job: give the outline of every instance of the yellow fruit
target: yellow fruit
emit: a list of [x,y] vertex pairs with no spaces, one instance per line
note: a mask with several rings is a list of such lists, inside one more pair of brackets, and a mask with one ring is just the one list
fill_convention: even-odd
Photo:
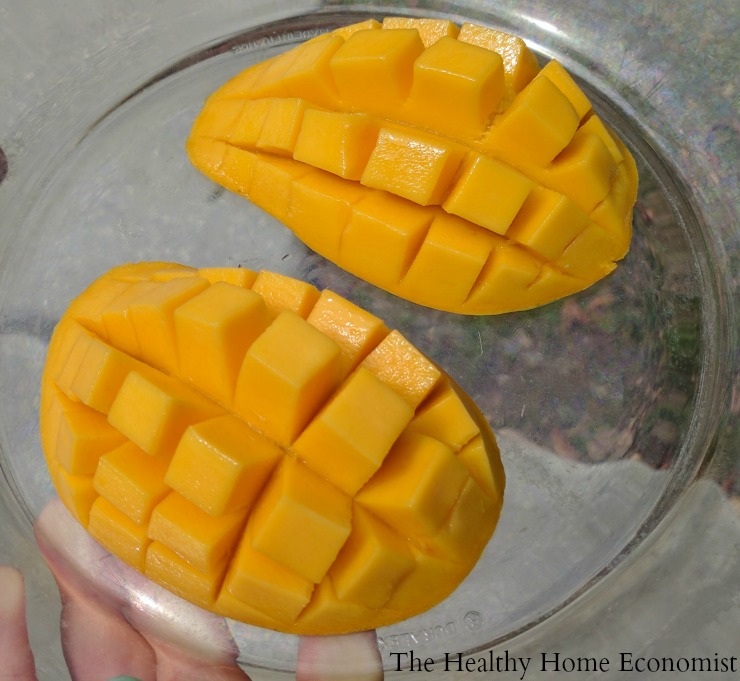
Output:
[[388,291],[425,306],[464,314],[494,314],[535,307],[581,290],[610,273],[629,248],[637,181],[635,162],[621,141],[605,126],[577,84],[556,60],[542,67],[520,38],[468,22],[459,27],[443,19],[388,18],[351,25],[318,37],[242,72],[211,95],[194,124],[186,148],[194,165],[213,180],[251,200],[284,223],[311,248],[347,270]]
[[449,595],[473,567],[494,530],[503,500],[504,474],[494,436],[475,407],[434,363],[378,318],[336,294],[276,273],[214,268],[198,269],[164,263],[139,263],[110,270],[73,301],[54,331],[42,379],[40,433],[49,470],[63,503],[92,536],[113,553],[171,591],[211,611],[255,625],[298,634],[331,634],[369,629],[405,619],[431,607]]

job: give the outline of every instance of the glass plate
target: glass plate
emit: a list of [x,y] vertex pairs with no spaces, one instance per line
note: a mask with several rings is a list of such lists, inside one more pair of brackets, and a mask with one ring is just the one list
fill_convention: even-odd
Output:
[[[8,151],[8,180],[0,195],[0,275],[0,462],[5,475],[4,502],[27,529],[54,495],[38,442],[38,385],[49,335],[70,299],[111,266],[127,261],[164,260],[199,266],[239,265],[282,272],[336,291],[377,314],[440,364],[473,397],[499,436],[509,486],[499,527],[476,568],[450,599],[414,619],[377,631],[388,674],[408,663],[407,651],[432,660],[439,674],[456,670],[445,663],[450,653],[472,654],[557,644],[578,612],[605,613],[604,593],[623,591],[639,569],[656,569],[652,550],[696,486],[701,472],[729,480],[732,430],[730,394],[737,349],[731,262],[738,238],[722,170],[734,145],[726,139],[715,177],[697,175],[706,169],[702,158],[689,159],[668,103],[643,90],[659,65],[629,44],[651,26],[621,27],[605,5],[588,19],[571,10],[553,13],[539,5],[436,4],[424,8],[330,3],[318,7],[266,5],[228,25],[229,10],[217,21],[194,6],[176,18],[156,15],[147,30],[113,42],[51,86],[39,121],[25,124],[30,144],[44,155],[16,166]],[[350,275],[310,251],[285,228],[246,201],[215,186],[189,165],[183,143],[205,97],[233,74],[321,32],[371,16],[399,13],[475,21],[521,34],[544,60],[556,56],[578,79],[600,115],[625,141],[638,162],[640,186],[631,251],[614,273],[585,292],[529,312],[492,317],[468,317],[432,311],[398,299]],[[295,664],[297,638],[230,622],[245,670],[291,674]],[[170,623],[169,635],[180,644],[192,624],[176,600],[144,597],[134,585],[129,594],[139,608]],[[621,64],[614,60],[615,40],[623,51]]]

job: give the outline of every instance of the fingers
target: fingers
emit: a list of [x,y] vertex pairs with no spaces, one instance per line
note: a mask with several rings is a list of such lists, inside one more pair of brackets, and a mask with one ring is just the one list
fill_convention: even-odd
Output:
[[62,596],[62,644],[65,657],[73,681],[97,681],[127,674],[143,681],[155,681],[157,677],[155,653],[143,637],[134,630],[119,614],[100,607],[97,603],[67,589],[60,582],[60,592]]
[[120,675],[130,675],[145,681],[203,681],[249,681],[249,677],[236,666],[237,650],[224,620],[175,596],[112,556],[88,535],[71,517],[58,500],[49,504],[40,515],[35,528],[37,543],[55,578],[62,597],[62,641],[64,653],[74,681],[97,681]]
[[[224,618],[202,609],[176,596],[135,571],[124,566],[129,593],[128,602],[124,609],[127,619],[147,640],[155,652],[157,660],[157,681],[249,681],[249,677],[237,666],[238,651]],[[155,602],[166,617],[155,617],[142,606],[143,601]]]
[[377,637],[374,631],[338,636],[314,637],[302,637],[299,643],[296,681],[381,681],[384,677],[381,658],[377,643]]
[[0,666],[0,681],[36,681],[35,666],[28,638],[25,610],[25,592],[23,579],[20,573],[16,569],[5,566],[0,566],[0,658],[3,662]]
[[157,654],[157,681],[202,681],[206,679],[210,681],[250,681],[250,677],[237,666],[235,662],[218,662],[188,655],[180,648],[166,643],[150,640]]
[[112,608],[119,608],[126,602],[127,592],[119,573],[119,563],[78,524],[59,500],[55,499],[42,510],[34,527],[35,538],[43,556],[55,576],[61,578],[69,588],[76,589]]
[[35,527],[37,543],[57,583],[62,601],[61,639],[65,659],[73,681],[98,681],[121,675],[131,675],[143,681],[156,681],[156,655],[146,639],[133,629],[120,612],[124,591],[110,573],[116,566],[108,554],[86,535],[59,504],[53,502],[42,511]]
[[224,618],[216,615],[178,597],[131,568],[121,565],[128,593],[123,612],[129,622],[157,649],[162,645],[206,662],[216,667],[234,665],[238,656],[238,650]]

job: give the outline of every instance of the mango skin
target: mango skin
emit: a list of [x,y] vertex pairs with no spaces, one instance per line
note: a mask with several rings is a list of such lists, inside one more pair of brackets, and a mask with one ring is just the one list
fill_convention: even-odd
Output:
[[245,70],[212,93],[195,121],[186,145],[190,161],[209,178],[255,203],[289,227],[308,246],[346,270],[390,292],[424,306],[461,314],[495,314],[533,308],[582,290],[611,273],[629,249],[638,180],[635,162],[625,146],[594,112],[586,96],[557,60],[540,67],[534,55],[518,37],[466,22],[460,27],[446,20],[387,17],[382,23],[372,20],[337,29]]
[[445,373],[381,320],[337,295],[283,275],[232,268],[192,268],[170,262],[123,264],[96,280],[72,302],[53,332],[41,383],[40,436],[50,475],[63,503],[89,533],[112,553],[174,593],[212,612],[258,626],[295,634],[341,634],[390,624],[423,612],[448,596],[472,569],[495,529],[503,501],[505,478],[496,441],[482,415]]

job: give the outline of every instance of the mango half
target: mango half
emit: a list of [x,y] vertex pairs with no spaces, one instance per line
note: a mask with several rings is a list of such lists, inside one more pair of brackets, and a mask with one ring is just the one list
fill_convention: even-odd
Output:
[[120,266],[101,277],[72,302],[53,333],[42,378],[39,432],[50,474],[63,503],[92,536],[114,554],[175,594],[216,613],[268,629],[301,634],[333,634],[367,629],[399,621],[426,610],[449,595],[473,567],[494,531],[502,504],[505,480],[496,441],[482,415],[441,369],[378,318],[336,294],[282,275],[239,268],[195,268],[156,262]]
[[542,67],[520,38],[468,22],[459,27],[442,19],[386,18],[382,24],[373,20],[341,28],[245,70],[213,93],[197,117],[186,145],[192,163],[214,181],[247,198],[283,222],[312,249],[352,273],[396,295],[432,308],[464,314],[495,314],[535,307],[581,290],[610,273],[629,248],[637,182],[636,164],[625,146],[599,118],[581,89],[556,60]]

